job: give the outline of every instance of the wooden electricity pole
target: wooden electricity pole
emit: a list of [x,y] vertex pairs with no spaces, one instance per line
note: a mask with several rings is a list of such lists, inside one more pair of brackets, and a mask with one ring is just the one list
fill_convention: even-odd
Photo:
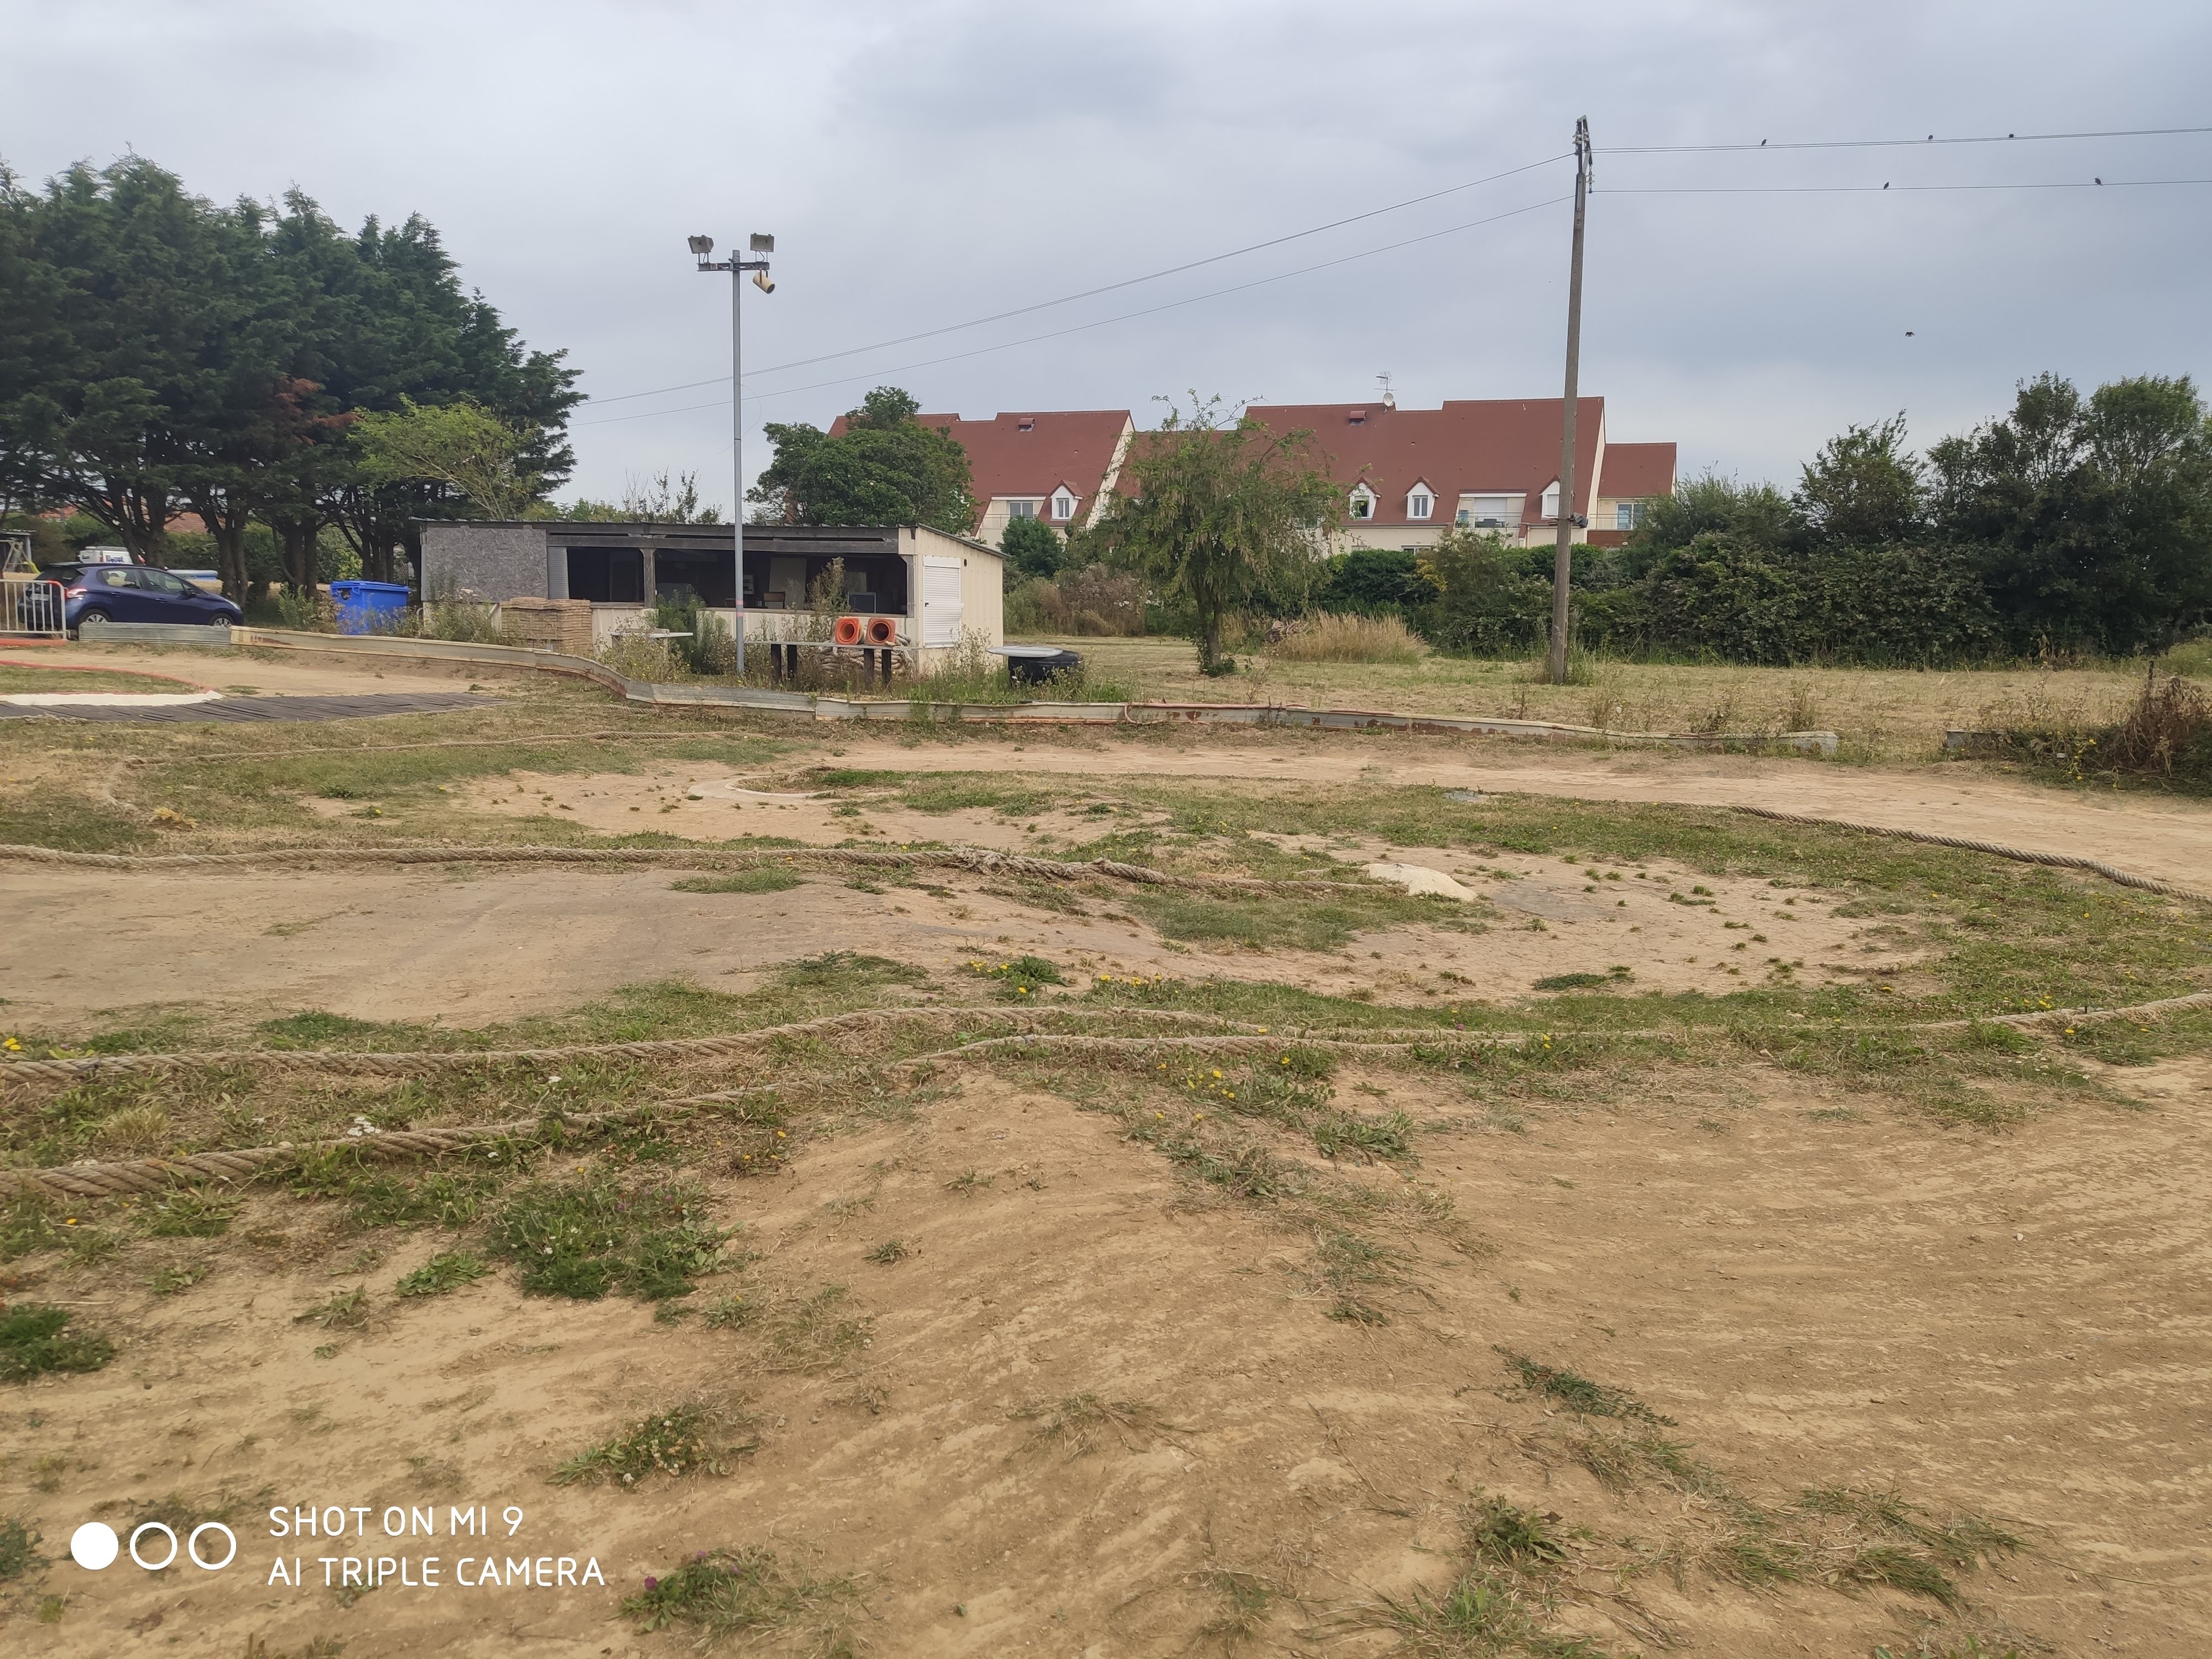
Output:
[[1576,451],[1578,373],[1586,199],[1590,167],[1590,141],[1587,118],[1578,118],[1574,139],[1577,163],[1565,380],[1563,434],[1553,583],[1553,601],[1547,672],[1548,682],[1560,684],[1567,678],[1571,562],[1575,530]]

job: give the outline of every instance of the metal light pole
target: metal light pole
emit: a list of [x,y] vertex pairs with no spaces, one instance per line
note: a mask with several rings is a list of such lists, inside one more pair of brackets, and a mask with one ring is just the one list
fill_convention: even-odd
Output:
[[[743,437],[741,314],[742,273],[752,271],[754,283],[763,294],[773,294],[775,284],[769,276],[769,263],[767,258],[712,260],[714,241],[710,236],[695,235],[688,239],[700,272],[729,272],[732,276],[732,491],[733,572],[735,588],[735,670],[741,677],[745,668],[745,609],[744,600],[743,538],[744,477],[742,456]],[[750,238],[750,251],[757,256],[774,252],[775,236],[754,232]]]
[[1591,148],[1587,118],[1577,119],[1575,139],[1577,167],[1564,396],[1564,429],[1553,582],[1553,606],[1546,678],[1553,684],[1565,683],[1568,670],[1571,556],[1575,528],[1576,445],[1586,196],[1590,170]]

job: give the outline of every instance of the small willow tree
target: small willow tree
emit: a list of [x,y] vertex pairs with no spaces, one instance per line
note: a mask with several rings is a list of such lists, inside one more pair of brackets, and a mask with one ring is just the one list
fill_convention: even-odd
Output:
[[1225,617],[1257,601],[1296,601],[1309,591],[1327,549],[1342,493],[1313,462],[1311,431],[1274,432],[1247,411],[1221,420],[1218,400],[1194,398],[1189,414],[1172,409],[1158,432],[1140,438],[1127,465],[1134,486],[1120,495],[1096,534],[1116,562],[1144,574],[1188,603],[1194,615],[1200,669],[1209,674],[1224,672],[1221,635]]

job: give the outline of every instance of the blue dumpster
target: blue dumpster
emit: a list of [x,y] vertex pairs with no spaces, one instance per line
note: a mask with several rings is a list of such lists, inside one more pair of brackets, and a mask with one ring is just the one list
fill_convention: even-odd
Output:
[[392,631],[407,607],[410,590],[406,585],[356,580],[331,581],[328,587],[336,605],[338,631],[341,635],[363,635]]

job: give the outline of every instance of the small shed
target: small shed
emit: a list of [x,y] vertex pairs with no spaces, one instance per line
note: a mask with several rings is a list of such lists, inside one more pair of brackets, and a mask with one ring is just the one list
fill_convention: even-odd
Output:
[[643,627],[649,602],[689,593],[734,625],[741,611],[748,644],[805,638],[799,617],[838,560],[843,562],[840,613],[895,617],[910,662],[924,672],[967,641],[988,647],[1003,644],[1003,558],[982,543],[923,526],[746,526],[741,572],[737,569],[729,526],[526,520],[420,522],[423,593],[503,606],[520,600],[574,600],[590,604],[593,647]]

